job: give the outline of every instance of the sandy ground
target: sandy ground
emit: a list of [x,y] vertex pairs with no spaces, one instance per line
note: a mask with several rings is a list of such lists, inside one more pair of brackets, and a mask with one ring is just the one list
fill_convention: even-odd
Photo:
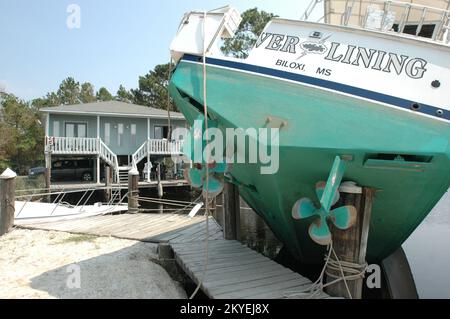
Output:
[[186,294],[180,285],[172,280],[165,270],[153,261],[157,258],[156,254],[156,245],[148,243],[104,237],[95,237],[83,235],[74,235],[61,232],[15,229],[14,231],[0,238],[0,298],[186,298]]

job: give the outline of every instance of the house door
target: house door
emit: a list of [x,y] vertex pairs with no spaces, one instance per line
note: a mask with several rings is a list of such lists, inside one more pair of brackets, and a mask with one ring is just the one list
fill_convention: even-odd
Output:
[[87,124],[85,123],[72,123],[69,122],[65,123],[65,136],[68,137],[79,137],[83,138],[87,137]]
[[168,126],[155,126],[154,129],[154,139],[167,139],[168,137]]

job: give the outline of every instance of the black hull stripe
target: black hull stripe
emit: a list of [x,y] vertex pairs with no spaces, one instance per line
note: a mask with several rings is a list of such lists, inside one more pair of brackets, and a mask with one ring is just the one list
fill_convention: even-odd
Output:
[[[303,75],[260,66],[238,62],[211,58],[206,58],[206,63],[208,64],[251,72],[280,78],[325,88],[376,101],[425,114],[436,118],[450,120],[450,111],[448,110],[425,104],[423,104],[418,101],[412,101],[389,95],[360,88],[339,83]],[[181,59],[187,61],[198,62],[202,62],[202,57],[187,54]],[[418,105],[419,109],[413,109],[413,105]]]

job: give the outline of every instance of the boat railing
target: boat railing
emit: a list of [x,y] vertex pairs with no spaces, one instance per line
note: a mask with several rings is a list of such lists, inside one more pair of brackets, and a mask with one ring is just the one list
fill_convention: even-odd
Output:
[[[47,197],[55,196],[51,202],[52,206],[52,210],[49,215],[51,216],[54,214],[58,207],[67,206],[77,209],[77,207],[81,213],[92,197],[95,191],[103,190],[104,191],[111,191],[111,196],[109,201],[105,203],[106,207],[103,213],[113,213],[117,207],[123,205],[125,199],[128,198],[129,192],[121,196],[121,187],[109,186],[104,187],[98,187],[79,190],[49,190],[45,189],[27,190],[20,190],[16,191],[17,195],[15,196],[15,200],[24,202],[15,216],[16,218],[21,216],[20,215],[29,202],[38,201],[38,202]],[[82,193],[76,204],[70,204],[64,201],[67,194]],[[23,194],[23,192],[28,192],[28,194]]]
[[319,4],[324,4],[324,14],[319,20],[331,24],[335,24],[345,26],[354,26],[370,30],[375,30],[388,33],[408,34],[414,37],[420,37],[429,38],[434,41],[446,44],[450,43],[450,13],[449,8],[443,9],[419,4],[396,1],[376,0],[334,0],[330,1],[320,0],[313,0],[306,9],[300,20],[308,21],[311,17],[312,13]]

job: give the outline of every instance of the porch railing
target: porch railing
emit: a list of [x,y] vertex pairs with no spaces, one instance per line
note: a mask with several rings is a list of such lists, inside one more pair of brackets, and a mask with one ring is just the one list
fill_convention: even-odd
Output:
[[182,141],[171,141],[164,139],[149,139],[141,145],[139,149],[132,155],[132,162],[133,168],[136,168],[138,163],[142,160],[149,155],[176,155],[181,154],[182,146]]
[[97,138],[89,138],[67,137],[51,137],[47,136],[45,142],[45,150],[52,153],[57,155],[72,154],[98,154]]
[[109,149],[107,145],[100,139],[98,139],[98,144],[99,156],[108,164],[112,167],[114,171],[115,181],[119,183],[119,165],[117,155]]
[[47,136],[45,139],[45,151],[57,155],[97,155],[113,168],[116,180],[118,180],[118,161],[117,156],[101,139],[93,138],[67,137],[59,137]]
[[151,139],[147,142],[149,143],[150,154],[160,155],[164,155],[181,154],[182,146],[182,141],[171,141],[163,139]]

